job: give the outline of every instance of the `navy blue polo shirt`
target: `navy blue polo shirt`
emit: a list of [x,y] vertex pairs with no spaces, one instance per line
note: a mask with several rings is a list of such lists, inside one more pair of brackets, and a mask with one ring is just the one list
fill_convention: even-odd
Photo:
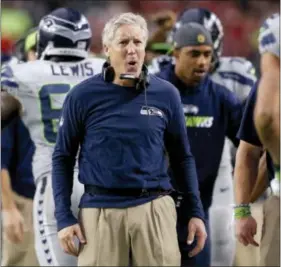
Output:
[[1,168],[8,170],[10,175],[11,181],[12,190],[18,194],[18,195],[33,199],[35,192],[35,186],[33,178],[32,167],[32,159],[35,149],[33,141],[31,140],[29,132],[20,118],[15,118],[8,126],[2,129],[1,136]]

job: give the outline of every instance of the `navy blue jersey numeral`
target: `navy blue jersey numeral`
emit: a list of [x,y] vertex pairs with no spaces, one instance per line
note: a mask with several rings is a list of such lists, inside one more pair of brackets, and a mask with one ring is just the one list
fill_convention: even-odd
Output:
[[43,127],[43,131],[45,139],[50,143],[55,143],[56,141],[57,134],[58,124],[61,114],[62,108],[62,103],[60,106],[54,107],[53,103],[52,102],[52,97],[58,96],[61,95],[65,97],[66,95],[69,91],[71,87],[69,84],[47,84],[49,85],[44,85],[39,92],[39,99],[40,99]]

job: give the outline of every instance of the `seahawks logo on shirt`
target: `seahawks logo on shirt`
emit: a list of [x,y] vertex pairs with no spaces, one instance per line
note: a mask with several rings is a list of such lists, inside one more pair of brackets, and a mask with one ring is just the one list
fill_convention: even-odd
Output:
[[184,114],[196,114],[200,111],[199,110],[198,106],[193,105],[189,105],[183,104],[183,108]]
[[140,109],[140,114],[142,115],[157,116],[158,116],[162,118],[163,116],[163,112],[159,109],[154,107],[146,106],[142,106],[141,111]]

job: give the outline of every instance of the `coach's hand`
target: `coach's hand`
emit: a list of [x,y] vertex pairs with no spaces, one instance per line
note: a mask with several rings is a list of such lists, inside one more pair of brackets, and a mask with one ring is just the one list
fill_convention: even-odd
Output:
[[206,241],[207,235],[206,229],[204,223],[201,219],[197,218],[193,218],[189,221],[188,228],[188,235],[187,244],[190,245],[194,242],[195,235],[197,239],[197,244],[195,248],[190,252],[189,251],[189,256],[192,257],[196,255],[203,250],[204,246]]
[[239,242],[246,246],[248,246],[248,244],[252,244],[254,246],[258,247],[259,245],[254,239],[254,235],[256,235],[257,231],[257,223],[255,219],[251,216],[248,217],[239,219],[236,219],[236,223],[235,228],[236,236]]
[[16,207],[11,209],[3,210],[2,214],[3,216],[3,227],[4,233],[9,241],[16,244],[21,242],[23,241],[24,233],[24,219],[22,215],[19,210]]
[[75,237],[77,237],[80,242],[80,243],[85,244],[86,242],[86,240],[83,235],[79,224],[74,224],[76,225],[72,225],[63,229],[58,232],[58,236],[59,238],[60,244],[65,253],[75,256],[78,256],[78,251],[80,249],[75,246]]

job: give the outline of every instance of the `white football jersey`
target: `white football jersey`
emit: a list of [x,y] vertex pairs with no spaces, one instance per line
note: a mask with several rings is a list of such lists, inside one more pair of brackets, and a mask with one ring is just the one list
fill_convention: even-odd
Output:
[[92,76],[101,72],[103,64],[105,60],[97,58],[89,58],[82,61],[76,62],[63,62],[59,63],[48,61],[39,60],[16,64],[10,64],[3,66],[1,73],[1,86],[5,89],[19,98],[24,108],[22,119],[29,131],[36,148],[33,160],[33,173],[36,180],[43,175],[51,171],[53,149],[56,141],[57,131],[59,121],[62,107],[65,98],[67,94],[75,85]]
[[273,15],[266,19],[261,28],[260,28],[258,40],[259,44],[259,48],[260,54],[267,52],[273,53],[275,55],[279,58],[280,58],[280,25],[279,27],[280,19],[280,15],[277,13],[273,14]]
[[225,87],[229,90],[235,93],[236,95],[241,101],[245,101],[255,82],[256,82],[255,69],[252,63],[246,59],[241,57],[221,57],[219,61],[219,65],[217,69],[212,73],[211,78],[214,82],[219,84]]

